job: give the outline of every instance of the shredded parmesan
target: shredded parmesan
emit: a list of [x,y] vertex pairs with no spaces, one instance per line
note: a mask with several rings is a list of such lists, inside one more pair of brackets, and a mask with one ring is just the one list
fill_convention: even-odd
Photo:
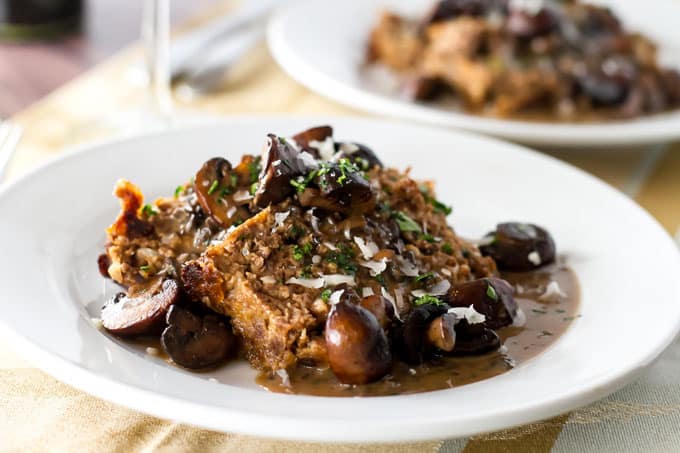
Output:
[[322,275],[322,280],[324,280],[326,284],[330,286],[334,286],[342,284],[347,284],[351,286],[355,286],[356,284],[354,276],[341,274],[330,274],[326,275]]
[[539,298],[540,301],[551,302],[557,302],[562,298],[567,296],[561,289],[557,281],[551,281],[547,286],[545,291]]
[[453,313],[460,319],[464,319],[470,324],[477,324],[485,322],[486,318],[483,314],[480,313],[475,310],[472,304],[468,307],[453,307],[448,310],[448,313]]
[[363,287],[362,290],[362,297],[368,297],[374,295],[374,292],[372,288],[370,287]]
[[367,261],[360,261],[359,263],[360,265],[369,269],[369,274],[374,277],[384,272],[387,266],[387,260],[384,258],[379,261],[373,261],[375,260]]
[[527,255],[529,256],[527,257],[530,262],[536,266],[540,266],[542,261],[541,260],[539,253],[537,251],[533,251]]
[[282,385],[286,387],[290,387],[290,378],[286,370],[284,369],[280,369],[275,372],[278,375],[282,382]]
[[265,284],[272,284],[276,283],[276,279],[274,277],[270,276],[263,276],[259,279]]
[[274,214],[275,222],[275,228],[277,228],[283,225],[284,221],[287,219],[290,214],[290,210],[283,212],[278,212]]
[[315,278],[311,279],[307,278],[303,278],[291,277],[285,282],[288,284],[294,284],[308,288],[313,288],[317,289],[324,286],[324,278]]
[[236,192],[235,192],[233,196],[233,200],[238,203],[238,202],[242,202],[247,201],[253,198],[253,196],[246,190],[240,190]]
[[378,254],[379,249],[376,243],[371,240],[366,241],[362,238],[358,236],[354,236],[354,242],[356,243],[365,259],[370,260],[377,252]]
[[325,161],[331,160],[335,152],[335,145],[333,137],[329,136],[322,142],[315,140],[309,141],[309,146],[318,150],[320,158]]
[[407,276],[413,277],[417,277],[420,273],[417,267],[410,262],[410,261],[403,259],[401,259],[401,261],[399,265],[402,273]]
[[341,289],[341,290],[334,291],[329,297],[329,302],[332,306],[340,302],[341,297],[344,292],[345,291]]

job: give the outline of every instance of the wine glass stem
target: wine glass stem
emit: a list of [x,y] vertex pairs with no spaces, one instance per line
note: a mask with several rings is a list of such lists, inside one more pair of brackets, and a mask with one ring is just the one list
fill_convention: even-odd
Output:
[[169,121],[172,113],[172,103],[170,87],[169,61],[170,43],[170,25],[169,0],[146,0],[144,13],[143,38],[145,43],[150,79],[150,87],[153,111],[163,120]]

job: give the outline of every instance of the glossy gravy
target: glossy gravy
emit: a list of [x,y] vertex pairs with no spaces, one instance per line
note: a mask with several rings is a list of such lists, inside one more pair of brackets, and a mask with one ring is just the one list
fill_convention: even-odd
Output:
[[[515,299],[527,318],[523,327],[507,327],[497,330],[503,344],[499,351],[476,357],[447,357],[412,367],[400,362],[395,362],[392,373],[377,382],[361,386],[341,384],[330,370],[300,366],[289,373],[289,382],[284,382],[279,375],[261,374],[257,380],[258,384],[270,391],[282,393],[327,396],[379,396],[416,393],[450,388],[483,380],[503,373],[533,358],[551,346],[568,328],[574,319],[578,318],[580,291],[576,276],[572,270],[562,264],[554,264],[532,272],[522,273],[503,273],[502,277],[515,286]],[[556,281],[565,296],[541,299],[551,281]]]

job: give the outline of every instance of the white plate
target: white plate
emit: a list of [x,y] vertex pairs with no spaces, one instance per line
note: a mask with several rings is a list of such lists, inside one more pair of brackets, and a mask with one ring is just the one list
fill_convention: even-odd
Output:
[[[680,138],[680,110],[634,120],[592,124],[558,123],[537,123],[481,117],[450,109],[439,108],[432,104],[408,102],[390,93],[359,71],[364,59],[368,34],[382,9],[388,8],[413,16],[421,15],[435,0],[414,1],[410,0],[299,0],[285,3],[269,24],[268,43],[274,58],[289,75],[312,90],[343,104],[377,114],[414,120],[435,125],[460,128],[531,144],[570,146],[581,145],[598,146],[620,144],[631,145],[667,141]],[[624,1],[600,0],[593,3],[608,4],[623,19],[625,24],[650,36],[659,43],[661,60],[670,66],[680,68],[680,29],[677,25],[677,19],[680,15],[680,2],[673,0]]]
[[[0,289],[0,323],[7,328],[18,351],[57,378],[100,397],[153,415],[214,429],[263,436],[321,441],[400,441],[469,435],[550,417],[602,397],[636,377],[673,339],[680,323],[680,258],[671,239],[648,214],[610,187],[568,165],[517,146],[466,134],[365,119],[252,117],[99,145],[64,157],[34,171],[0,192]],[[454,205],[452,220],[461,235],[477,238],[502,219],[531,220],[547,227],[579,276],[582,287],[582,316],[547,352],[501,376],[453,389],[413,395],[366,398],[329,398],[272,394],[254,385],[255,372],[242,362],[211,373],[196,374],[178,369],[97,331],[91,319],[114,288],[97,273],[96,259],[105,242],[104,229],[118,212],[118,201],[110,194],[116,180],[123,176],[141,185],[148,199],[172,193],[176,185],[188,179],[206,159],[220,154],[236,161],[242,153],[258,153],[268,131],[286,135],[326,122],[335,126],[337,137],[369,143],[387,164],[403,168],[412,165],[414,177],[435,179],[440,198]]]

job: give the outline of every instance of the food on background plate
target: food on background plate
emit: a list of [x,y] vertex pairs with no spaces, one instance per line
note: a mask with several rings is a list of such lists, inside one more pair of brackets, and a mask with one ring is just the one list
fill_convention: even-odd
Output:
[[645,36],[624,29],[618,18],[607,8],[573,0],[439,0],[423,18],[409,18],[387,10],[381,14],[369,37],[368,60],[398,73],[402,93],[409,99],[423,101],[452,99],[467,111],[495,116],[545,120],[586,121],[636,117],[678,108],[680,104],[680,75],[676,70],[662,67],[658,62],[656,45]]
[[119,180],[114,192],[121,202],[121,213],[107,231],[106,253],[99,257],[99,271],[126,289],[106,302],[101,313],[103,328],[122,338],[155,338],[170,361],[188,369],[212,368],[240,355],[261,372],[258,383],[274,391],[335,395],[383,395],[446,388],[499,374],[543,350],[563,332],[577,313],[578,287],[573,273],[556,258],[555,244],[547,231],[535,225],[515,222],[500,224],[477,244],[459,237],[446,221],[452,209],[436,197],[433,182],[417,182],[405,172],[386,167],[367,145],[334,139],[332,127],[321,125],[288,138],[268,134],[261,157],[245,154],[236,166],[221,156],[207,160],[188,183],[178,186],[173,195],[145,205],[141,190],[129,181]]

